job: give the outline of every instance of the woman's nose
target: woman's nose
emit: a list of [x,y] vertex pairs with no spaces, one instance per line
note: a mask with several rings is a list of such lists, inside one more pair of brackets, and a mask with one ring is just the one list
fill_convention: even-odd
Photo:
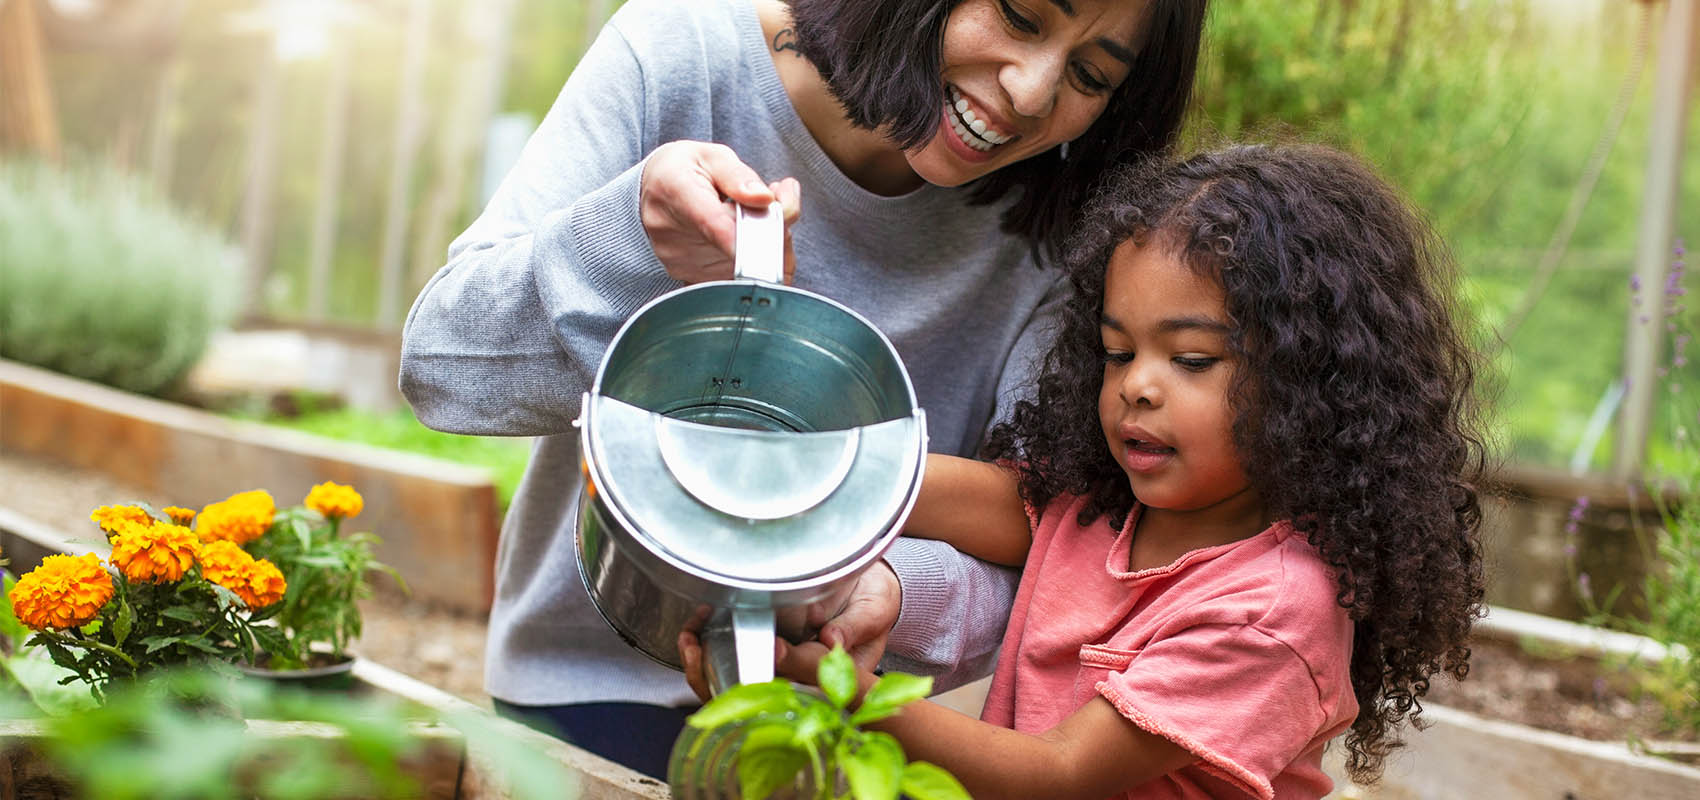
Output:
[[1066,56],[1049,50],[1034,49],[1020,54],[1001,70],[1000,80],[1011,101],[1012,109],[1019,115],[1029,118],[1042,118],[1048,116],[1054,108],[1062,77]]

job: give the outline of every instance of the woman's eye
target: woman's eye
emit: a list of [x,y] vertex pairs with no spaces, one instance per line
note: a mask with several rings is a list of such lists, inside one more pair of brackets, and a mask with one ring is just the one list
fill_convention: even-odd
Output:
[[1039,27],[1037,23],[1019,12],[1006,0],[999,0],[999,4],[1003,16],[1008,24],[1017,30],[1029,34],[1035,34],[1039,32]]
[[1084,64],[1077,64],[1072,68],[1080,88],[1089,93],[1096,94],[1105,92],[1112,88],[1109,83],[1103,80]]
[[1177,356],[1172,361],[1188,371],[1201,372],[1218,363],[1220,359],[1213,357],[1193,357]]

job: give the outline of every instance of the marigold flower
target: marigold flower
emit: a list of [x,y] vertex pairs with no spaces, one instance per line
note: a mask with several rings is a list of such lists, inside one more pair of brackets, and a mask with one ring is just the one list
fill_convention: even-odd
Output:
[[327,482],[312,487],[305,500],[305,505],[326,517],[334,519],[350,518],[358,515],[363,508],[363,497],[350,486]]
[[78,556],[48,555],[37,568],[19,578],[8,596],[16,616],[25,626],[38,631],[48,628],[68,629],[87,624],[113,596],[114,590],[111,575],[97,556],[91,553]]
[[109,536],[118,532],[120,522],[132,522],[144,524],[152,523],[154,519],[148,512],[139,506],[129,505],[100,506],[91,513],[90,518]]
[[194,533],[184,526],[161,522],[145,525],[125,521],[112,540],[111,560],[128,580],[136,582],[170,582],[179,580],[196,562],[200,544]]
[[253,490],[233,495],[225,500],[213,503],[203,508],[196,520],[195,530],[203,542],[227,540],[244,545],[264,534],[271,526],[276,510],[274,499],[265,490]]
[[220,540],[207,544],[201,551],[202,574],[209,580],[232,591],[252,610],[268,606],[281,600],[286,589],[285,579],[280,570],[269,560],[255,559],[232,541]]
[[188,526],[197,513],[192,509],[175,506],[167,506],[161,510],[163,511],[175,525]]

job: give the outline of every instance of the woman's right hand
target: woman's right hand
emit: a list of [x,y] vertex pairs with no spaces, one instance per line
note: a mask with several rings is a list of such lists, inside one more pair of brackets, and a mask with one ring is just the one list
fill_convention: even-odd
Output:
[[675,141],[657,147],[649,156],[641,176],[640,217],[653,249],[671,277],[685,283],[733,279],[736,221],[734,210],[726,199],[752,207],[765,207],[776,199],[782,202],[786,227],[784,269],[785,282],[790,284],[795,268],[790,227],[800,216],[800,185],[793,177],[767,184],[726,145],[694,141]]

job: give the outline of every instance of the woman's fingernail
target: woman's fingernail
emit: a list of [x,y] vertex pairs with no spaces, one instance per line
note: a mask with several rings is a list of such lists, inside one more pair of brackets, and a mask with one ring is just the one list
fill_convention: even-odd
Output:
[[754,194],[769,193],[768,187],[759,181],[755,180],[751,180],[743,184],[742,188],[746,193]]

